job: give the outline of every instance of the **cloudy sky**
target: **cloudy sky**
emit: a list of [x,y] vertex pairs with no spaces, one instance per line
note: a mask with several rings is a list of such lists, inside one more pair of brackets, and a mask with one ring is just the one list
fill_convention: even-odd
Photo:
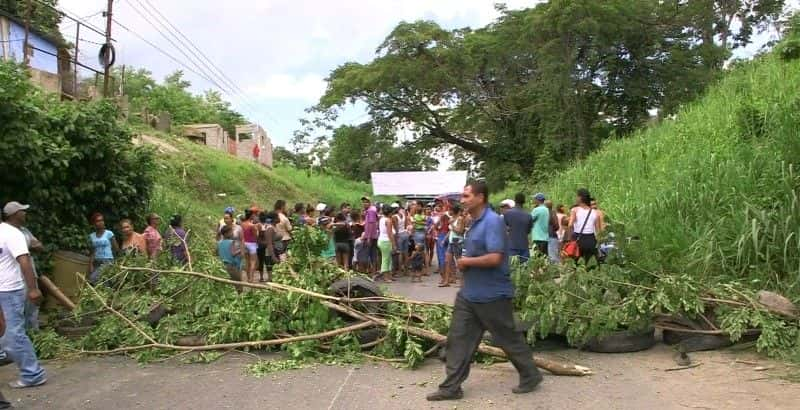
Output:
[[[397,23],[403,20],[431,19],[448,28],[483,26],[498,17],[493,0],[226,0],[115,0],[114,18],[123,25],[198,71],[180,51],[161,36],[155,27],[166,33],[165,29],[153,23],[157,20],[152,5],[205,53],[247,96],[227,97],[238,110],[266,128],[276,145],[285,145],[296,128],[304,109],[314,104],[325,90],[324,79],[332,69],[347,61],[368,62],[374,55],[374,50]],[[182,67],[121,27],[114,25],[112,34],[117,39],[118,63],[147,68],[159,79]],[[105,19],[99,13],[105,8],[106,0],[59,0],[59,6],[68,13],[83,18],[99,28],[104,27]],[[83,28],[80,61],[96,66],[97,43],[103,39]],[[216,86],[184,69],[196,92]],[[360,122],[366,118],[362,109],[350,109],[343,114],[342,120]],[[509,8],[521,8],[537,4],[537,0],[505,0]],[[66,20],[61,27],[67,39],[74,39],[75,25]]]
[[[236,109],[265,127],[276,145],[285,145],[299,126],[298,119],[304,115],[303,110],[316,102],[325,90],[324,78],[337,66],[348,61],[369,62],[374,55],[374,50],[400,21],[433,20],[446,28],[479,27],[491,22],[498,16],[493,5],[500,0],[155,0],[115,0],[114,17],[121,25],[113,25],[113,35],[117,40],[118,64],[147,68],[159,79],[178,69],[183,69],[196,92],[217,87],[164,55],[142,40],[146,40],[169,53],[195,71],[199,71],[180,50],[162,37],[159,31],[167,32],[158,22],[158,12],[164,16],[198,47],[243,91],[226,97]],[[103,29],[106,21],[101,14],[107,0],[59,0],[59,7],[71,15],[80,17]],[[81,32],[80,61],[94,66],[101,36],[83,28]],[[341,118],[344,123],[365,121],[366,117],[362,106],[346,110]],[[755,45],[736,53],[740,56],[752,55],[772,34],[757,36]],[[514,9],[534,6],[539,0],[504,0],[508,7]],[[61,28],[67,39],[74,40],[75,24],[66,19]],[[786,0],[790,7],[797,7],[800,0]]]

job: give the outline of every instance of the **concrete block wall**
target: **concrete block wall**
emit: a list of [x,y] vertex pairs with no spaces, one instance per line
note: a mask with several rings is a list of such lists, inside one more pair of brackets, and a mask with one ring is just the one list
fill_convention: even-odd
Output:
[[[236,127],[236,155],[241,158],[257,162],[268,167],[272,167],[273,161],[272,144],[265,130],[257,124],[249,124]],[[254,158],[253,149],[257,143],[260,149],[258,158]]]

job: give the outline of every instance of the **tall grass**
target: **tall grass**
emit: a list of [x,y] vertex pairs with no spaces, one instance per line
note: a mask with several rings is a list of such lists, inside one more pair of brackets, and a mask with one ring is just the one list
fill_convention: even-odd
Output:
[[251,206],[257,206],[262,209],[272,209],[274,202],[279,199],[284,199],[291,205],[297,202],[314,202],[321,201],[338,206],[342,201],[357,202],[362,195],[369,192],[369,185],[346,180],[337,176],[317,175],[307,175],[302,171],[287,167],[282,167],[271,170],[253,162],[232,157],[226,153],[193,143],[181,138],[157,133],[149,132],[178,149],[179,152],[159,152],[156,185],[150,208],[161,215],[182,214],[189,225],[197,229],[212,228],[220,218],[225,207],[233,206],[239,211]]
[[642,240],[634,256],[639,263],[650,268],[712,276],[727,275],[745,278],[765,287],[800,291],[800,174],[800,60],[784,61],[772,54],[737,67],[702,99],[683,108],[674,120],[667,120],[627,138],[609,141],[601,150],[539,186],[512,187],[493,197],[498,201],[521,189],[529,194],[535,191],[547,192],[557,203],[573,204],[575,188],[588,187],[612,221],[624,223],[627,233],[640,236]]

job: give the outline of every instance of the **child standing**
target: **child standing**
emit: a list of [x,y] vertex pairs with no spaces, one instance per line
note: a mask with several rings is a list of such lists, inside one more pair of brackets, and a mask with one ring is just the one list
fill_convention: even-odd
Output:
[[412,282],[422,282],[422,273],[425,265],[424,258],[425,258],[423,244],[416,244],[414,250],[411,255],[410,259],[410,263],[412,272]]
[[[217,249],[217,253],[224,265],[227,272],[232,280],[241,282],[242,278],[242,273],[241,269],[242,265],[241,248],[234,243],[233,236],[233,229],[228,225],[222,227],[221,231],[222,239],[218,242]],[[234,285],[237,293],[242,293],[242,286],[238,285]]]

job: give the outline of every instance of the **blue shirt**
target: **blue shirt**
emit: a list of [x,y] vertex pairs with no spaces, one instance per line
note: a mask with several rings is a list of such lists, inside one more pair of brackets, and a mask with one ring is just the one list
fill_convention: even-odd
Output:
[[528,240],[529,234],[533,226],[533,221],[531,215],[518,205],[505,212],[503,216],[505,223],[509,229],[509,239],[510,241],[509,248],[515,250],[525,250],[529,249],[529,244]]
[[95,231],[89,235],[90,242],[94,250],[94,258],[100,260],[113,260],[112,244],[111,241],[115,235],[109,230],[104,230],[103,234],[99,238]]
[[514,292],[509,272],[508,257],[508,243],[505,224],[502,218],[489,208],[485,208],[466,233],[464,243],[464,256],[471,257],[482,256],[491,253],[503,253],[501,265],[490,268],[481,268],[469,267],[463,273],[463,286],[459,294],[469,302],[478,303],[486,303],[501,299],[512,298]]
[[233,255],[232,249],[234,241],[230,239],[223,239],[218,242],[218,254],[223,263],[227,265],[234,266],[241,266],[241,255]]

